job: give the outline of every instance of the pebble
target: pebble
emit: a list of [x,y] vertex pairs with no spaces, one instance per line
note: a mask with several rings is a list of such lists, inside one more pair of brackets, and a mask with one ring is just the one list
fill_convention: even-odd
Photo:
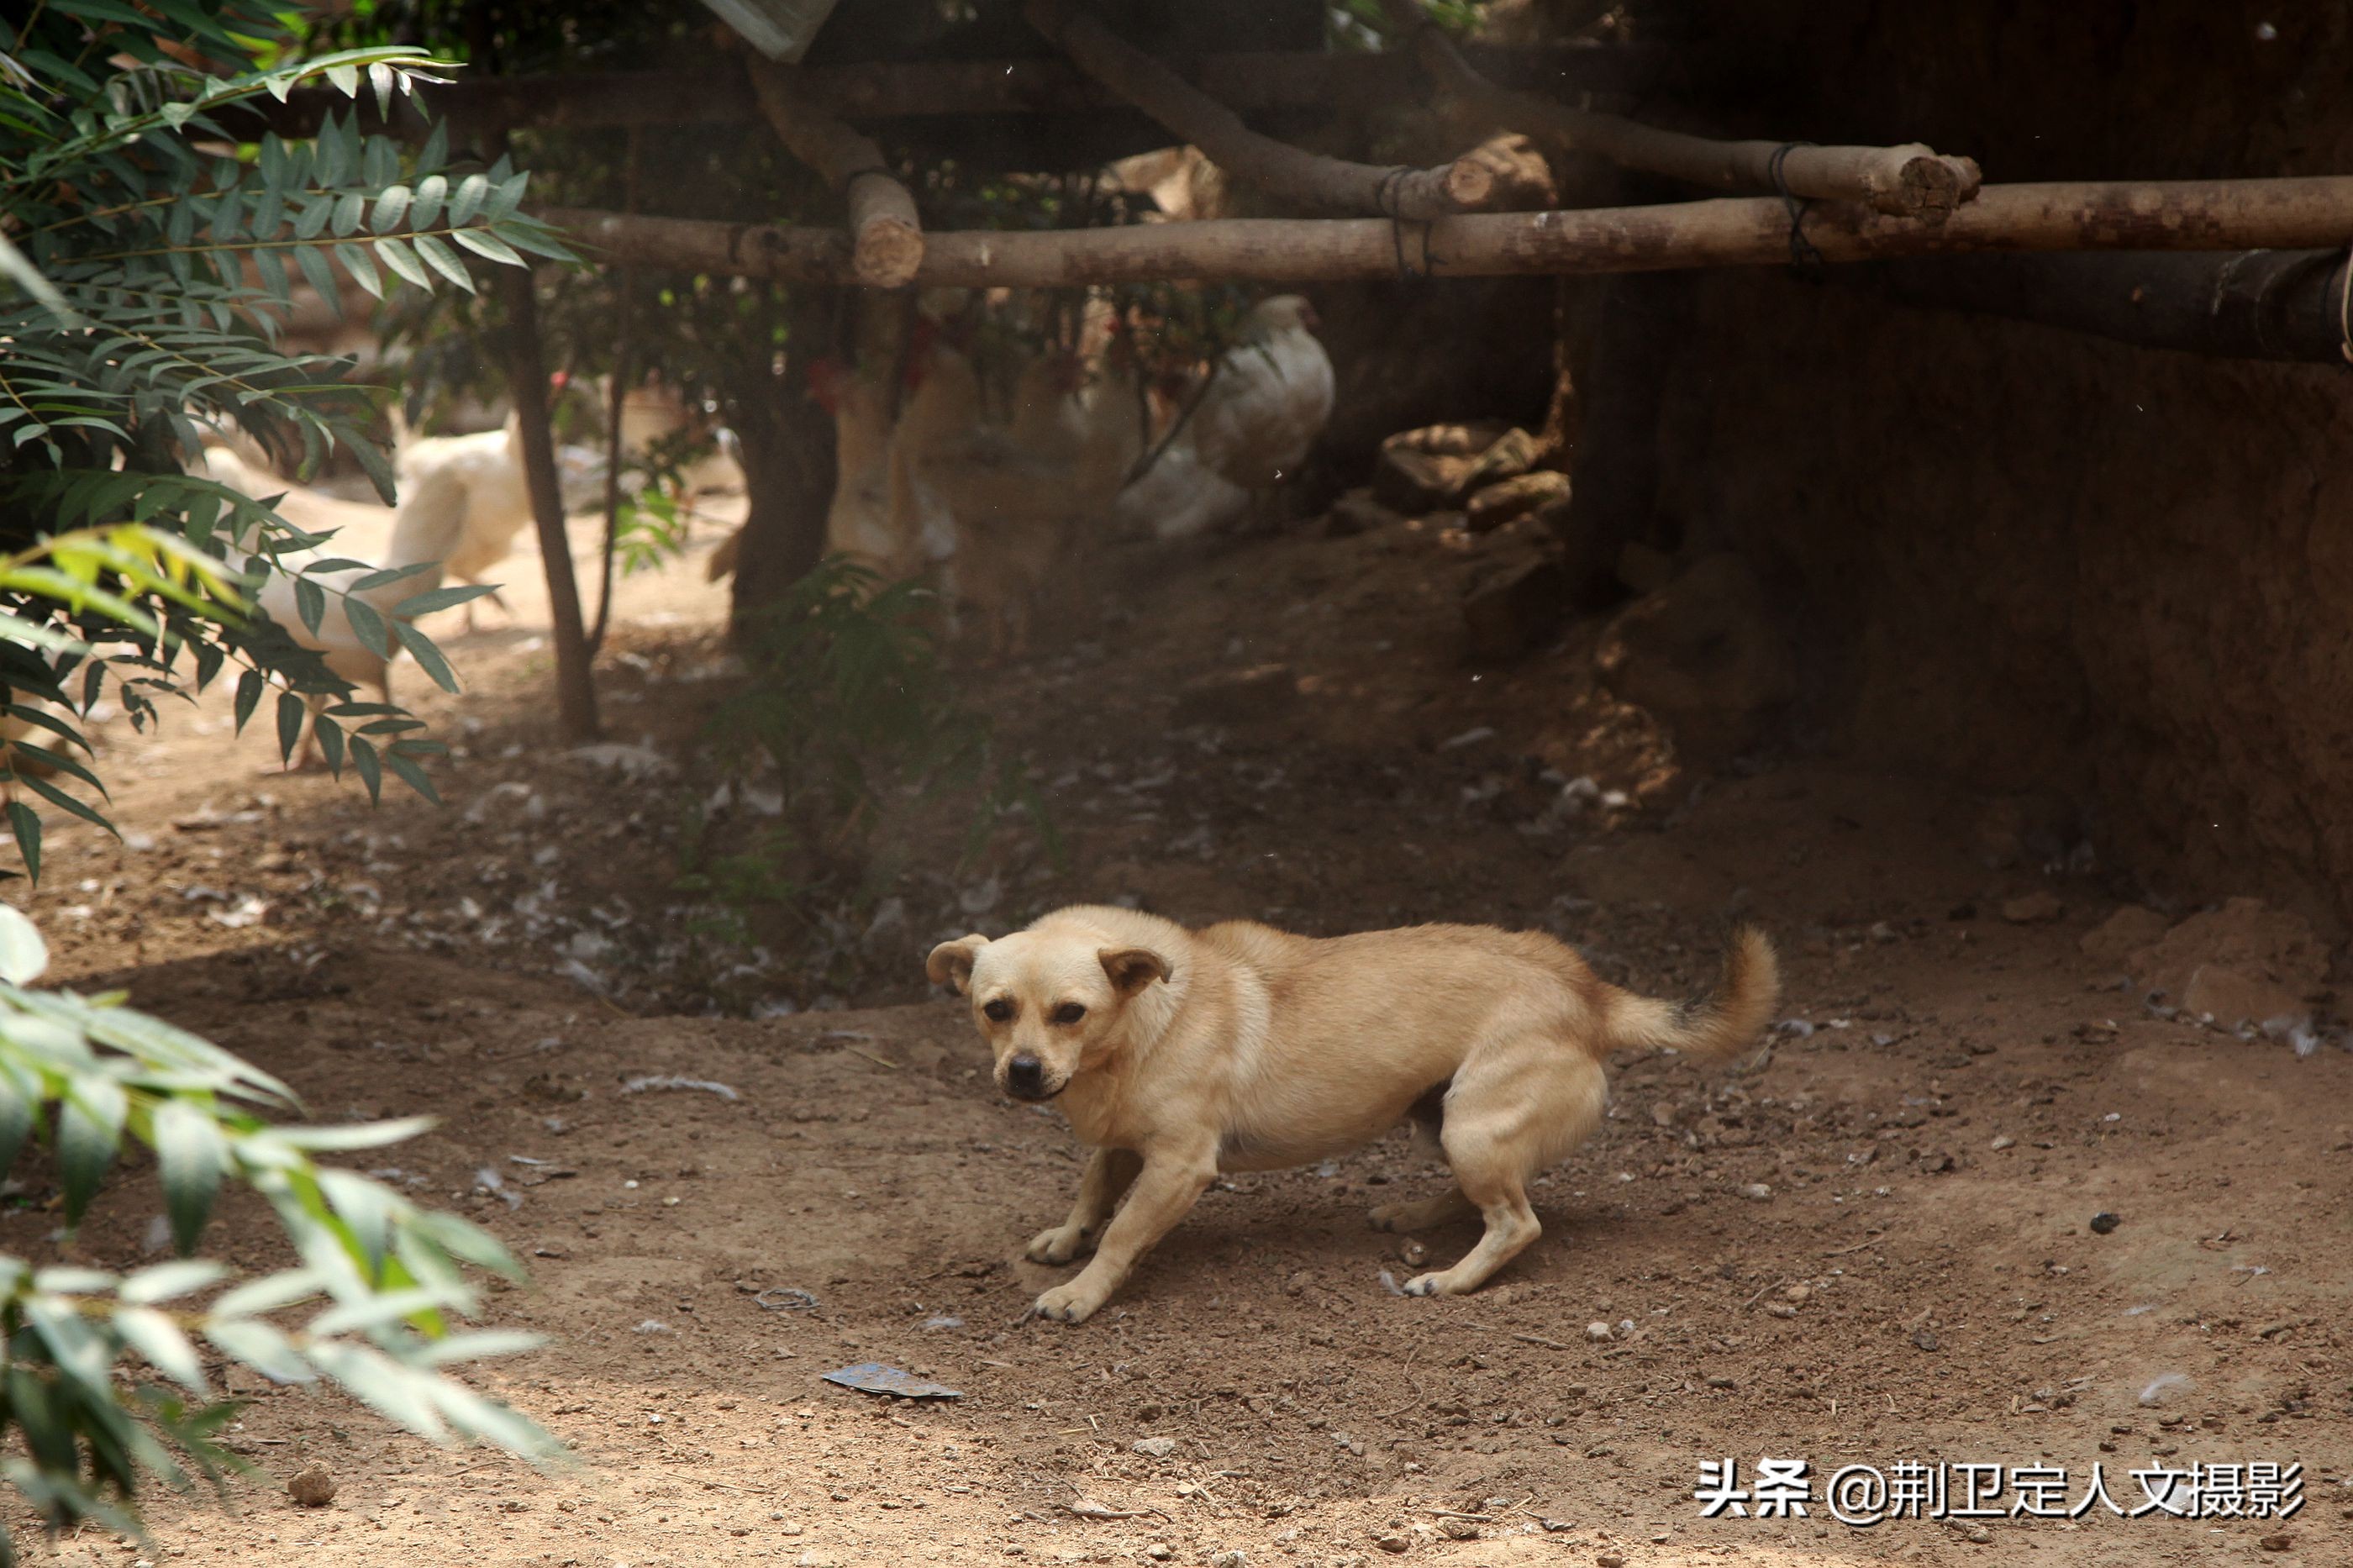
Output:
[[2007,1134],[1995,1137],[1989,1144],[1990,1149],[1997,1151],[2005,1150],[2014,1146],[2016,1140]]
[[1468,1541],[1479,1539],[1481,1532],[1476,1521],[1461,1519],[1449,1518],[1440,1521],[1440,1531],[1451,1540]]
[[1136,1441],[1133,1446],[1133,1452],[1157,1459],[1167,1458],[1175,1452],[1178,1445],[1174,1437],[1159,1436],[1146,1437]]
[[1211,1555],[1208,1561],[1208,1568],[1244,1568],[1247,1561],[1244,1553],[1239,1550],[1229,1549]]
[[2263,1550],[2277,1552],[2289,1551],[2293,1543],[2292,1536],[2284,1532],[2277,1532],[2261,1537],[2259,1544]]
[[295,1502],[304,1507],[316,1508],[323,1507],[332,1502],[337,1493],[338,1484],[331,1470],[323,1463],[312,1462],[296,1473],[288,1483],[289,1493]]
[[1964,1537],[1969,1543],[1980,1545],[1990,1544],[1994,1539],[1990,1531],[1983,1525],[1971,1525],[1965,1532]]
[[2115,1231],[2122,1224],[2120,1216],[2113,1213],[2104,1211],[2094,1215],[2089,1222],[2089,1227],[2094,1234],[2106,1235]]
[[1377,1537],[1375,1544],[1383,1551],[1394,1553],[1403,1553],[1409,1550],[1410,1543],[1409,1539],[1402,1534],[1391,1532]]
[[1757,1201],[1767,1201],[1773,1196],[1772,1187],[1763,1183],[1752,1183],[1742,1185],[1739,1190],[1742,1196]]
[[1606,1550],[1598,1553],[1595,1559],[1596,1568],[1624,1568],[1626,1559],[1622,1552],[1613,1550]]
[[1784,1299],[1792,1304],[1802,1305],[1810,1299],[1811,1291],[1810,1288],[1803,1284],[1792,1284],[1785,1289],[1783,1292]]
[[1935,1352],[1940,1347],[1937,1336],[1930,1330],[1924,1328],[1913,1334],[1913,1342],[1916,1348],[1924,1352]]
[[1172,1560],[1176,1553],[1165,1543],[1155,1542],[1145,1549],[1145,1556],[1155,1562],[1165,1562]]
[[1608,1341],[1611,1336],[1610,1325],[1605,1321],[1597,1321],[1588,1323],[1586,1330],[1588,1339],[1595,1341]]

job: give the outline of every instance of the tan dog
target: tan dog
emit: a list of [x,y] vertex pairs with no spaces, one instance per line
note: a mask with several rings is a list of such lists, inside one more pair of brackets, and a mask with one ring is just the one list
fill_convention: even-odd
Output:
[[1641,997],[1599,980],[1573,951],[1546,934],[1437,924],[1314,941],[1243,921],[1191,931],[1158,917],[1117,908],[1074,906],[996,942],[976,933],[934,948],[926,973],[968,994],[1004,1092],[1027,1101],[1056,1100],[1092,1152],[1069,1219],[1030,1241],[1031,1259],[1065,1263],[1105,1224],[1094,1258],[1076,1278],[1037,1299],[1039,1315],[1076,1322],[1095,1312],[1220,1172],[1282,1169],[1348,1152],[1410,1118],[1451,1166],[1458,1190],[1425,1202],[1382,1205],[1370,1216],[1382,1230],[1421,1230],[1476,1211],[1486,1222],[1482,1240],[1452,1268],[1412,1279],[1409,1294],[1455,1294],[1475,1289],[1541,1233],[1525,1184],[1589,1135],[1604,1112],[1607,1054],[1631,1046],[1729,1056],[1759,1034],[1778,999],[1778,964],[1768,939],[1752,928],[1736,932],[1714,995],[1683,1005]]

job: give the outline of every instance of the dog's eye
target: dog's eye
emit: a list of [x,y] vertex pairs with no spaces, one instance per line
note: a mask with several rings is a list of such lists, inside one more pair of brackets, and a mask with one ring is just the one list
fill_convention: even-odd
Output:
[[1075,1003],[1066,1003],[1056,1008],[1052,1016],[1052,1022],[1061,1026],[1074,1025],[1083,1018],[1087,1010],[1082,1005]]
[[1000,997],[991,1000],[985,1005],[982,1010],[985,1016],[992,1021],[1002,1023],[1011,1018],[1015,1011],[1014,1005],[1008,999]]

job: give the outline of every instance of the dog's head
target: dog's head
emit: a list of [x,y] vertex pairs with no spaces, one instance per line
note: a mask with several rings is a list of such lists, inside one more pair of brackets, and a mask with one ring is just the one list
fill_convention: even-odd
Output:
[[1171,965],[1151,948],[1106,945],[1083,932],[1031,929],[996,941],[976,934],[938,945],[929,955],[925,968],[934,984],[950,984],[971,1000],[976,1024],[994,1052],[996,1082],[1008,1096],[1028,1101],[1048,1101],[1118,1048],[1126,1007],[1149,986],[1170,979]]

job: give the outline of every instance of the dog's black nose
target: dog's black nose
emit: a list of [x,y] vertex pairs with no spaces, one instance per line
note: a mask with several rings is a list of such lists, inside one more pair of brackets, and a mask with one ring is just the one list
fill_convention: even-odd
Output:
[[1027,1055],[1017,1055],[1008,1061],[1007,1068],[1007,1086],[1010,1093],[1026,1098],[1036,1098],[1043,1090],[1043,1068],[1038,1058]]

